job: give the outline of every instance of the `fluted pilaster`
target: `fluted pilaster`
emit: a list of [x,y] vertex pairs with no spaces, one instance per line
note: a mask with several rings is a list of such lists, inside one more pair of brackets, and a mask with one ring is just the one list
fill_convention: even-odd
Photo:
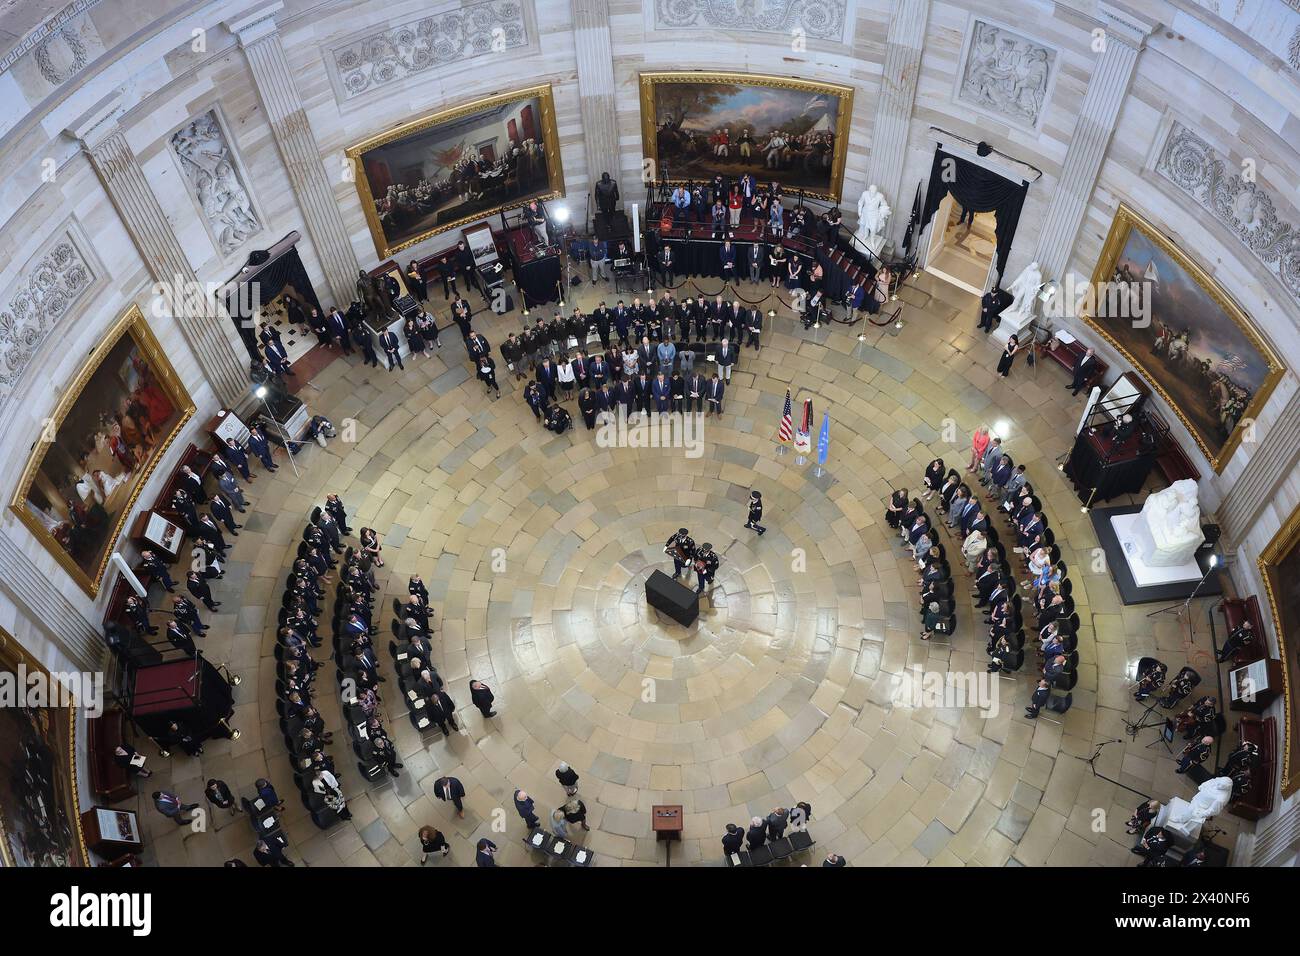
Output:
[[238,342],[231,318],[199,291],[197,277],[115,117],[111,115],[72,133],[80,140],[105,189],[154,280],[170,292],[168,297],[176,309],[175,319],[204,374],[222,403],[230,406],[242,400],[249,384],[245,349]]
[[[868,183],[876,185],[894,211],[890,228],[905,226],[908,216],[897,214],[904,197],[900,196],[900,184],[907,146],[930,4],[929,0],[898,0],[888,29],[880,95],[877,100],[870,155]],[[846,197],[847,204],[856,203],[856,197]]]
[[102,663],[105,645],[98,628],[84,617],[67,599],[49,575],[39,569],[5,531],[0,531],[0,585],[78,669],[90,672],[98,671]]
[[237,38],[245,53],[252,77],[330,290],[332,302],[344,308],[353,298],[359,266],[322,161],[320,149],[313,135],[287,61],[274,16],[283,4],[275,3],[239,20],[227,22],[226,26]]
[[603,172],[608,172],[616,180],[620,180],[620,194],[624,186],[620,179],[618,143],[609,6],[608,0],[571,0],[580,105],[589,183],[592,189]]
[[1154,24],[1144,23],[1103,3],[1099,8],[1105,23],[1104,33],[1098,35],[1102,46],[1085,95],[1059,178],[1044,216],[1035,257],[1046,279],[1060,279],[1064,273],[1110,142],[1121,107],[1129,89],[1140,49]]
[[1250,457],[1240,475],[1225,491],[1217,513],[1225,536],[1230,543],[1238,543],[1245,537],[1258,515],[1272,499],[1279,485],[1300,467],[1300,391],[1292,395],[1266,433],[1261,430],[1260,439],[1250,446]]

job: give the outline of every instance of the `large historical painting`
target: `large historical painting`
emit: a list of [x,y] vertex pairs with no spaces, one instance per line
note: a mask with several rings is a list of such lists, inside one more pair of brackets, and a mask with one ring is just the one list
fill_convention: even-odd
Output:
[[641,74],[641,106],[644,156],[649,162],[647,176],[671,182],[708,181],[719,175],[733,179],[748,172],[761,182],[777,181],[784,189],[839,200],[841,194],[853,95],[852,87],[749,74],[672,72]]
[[1285,370],[1277,356],[1226,292],[1192,259],[1127,206],[1120,206],[1093,277],[1093,288],[1099,290],[1096,305],[1084,317],[1144,375],[1178,414],[1215,470],[1221,471],[1241,441],[1243,429],[1255,419]]
[[163,452],[195,409],[192,403],[137,307],[131,306],[92,354],[32,445],[32,454],[10,507],[88,594],[96,595],[109,557],[141,488]]
[[[65,706],[10,706],[8,700],[0,709],[0,849],[5,867],[85,866],[88,860],[81,830],[75,767],[75,703],[70,697],[65,701],[45,701]],[[45,686],[50,686],[48,673],[8,634],[0,629],[0,670],[19,692],[28,684],[19,678],[38,673],[44,675]]]
[[532,200],[563,196],[564,184],[551,88],[549,84],[491,97],[421,118],[348,148],[361,200],[380,260],[429,237],[510,208],[520,207]]
[[1287,522],[1261,554],[1257,565],[1264,582],[1278,640],[1283,675],[1284,735],[1281,785],[1283,797],[1289,797],[1300,789],[1300,764],[1295,749],[1300,740],[1300,688],[1296,685],[1300,672],[1300,507],[1296,508]]

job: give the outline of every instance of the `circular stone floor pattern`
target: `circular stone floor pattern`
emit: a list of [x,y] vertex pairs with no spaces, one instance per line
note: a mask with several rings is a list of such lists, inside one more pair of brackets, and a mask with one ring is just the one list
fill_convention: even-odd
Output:
[[[996,347],[974,330],[975,299],[924,278],[904,291],[906,329],[798,329],[783,306],[760,354],[744,349],[721,419],[707,419],[700,458],[679,449],[598,447],[570,402],[577,428],[559,438],[539,427],[500,361],[502,396],[493,401],[474,378],[454,326],[433,358],[408,358],[405,373],[363,367],[357,357],[332,362],[300,393],[313,411],[356,422],[356,440],[303,451],[300,480],[287,467],[250,485],[250,519],[235,544],[204,653],[239,672],[238,741],[212,742],[202,757],[159,760],[159,781],[197,802],[206,777],[220,776],[242,791],[265,774],[288,796],[289,856],[310,865],[415,865],[418,827],[432,822],[448,835],[454,852],[428,866],[471,865],[478,837],[494,839],[502,865],[532,865],[510,795],[520,786],[535,796],[543,819],[563,798],[553,770],[561,759],[577,769],[592,829],[575,835],[596,853],[596,865],[663,865],[648,811],[657,802],[684,805],[685,837],[672,862],[720,865],[724,825],[804,800],[813,807],[814,865],[832,849],[856,865],[1132,864],[1123,824],[1137,798],[1094,776],[1086,761],[1098,741],[1120,737],[1129,706],[1124,670],[1138,654],[1159,652],[1175,668],[1208,641],[1188,645],[1178,623],[1122,607],[1109,578],[1078,559],[1098,543],[1054,465],[1079,411],[1057,369],[1017,366],[1008,381],[995,380]],[[920,642],[913,574],[883,520],[883,499],[899,484],[915,488],[931,456],[961,468],[971,430],[998,421],[1011,455],[1027,465],[1071,566],[1080,617],[1081,676],[1063,723],[1023,719],[1030,678],[997,682],[1001,707],[989,718],[973,707],[920,706],[897,691],[905,672],[984,671],[984,637],[958,570],[958,632],[950,646]],[[310,508],[331,491],[342,495],[354,529],[373,525],[384,537],[380,634],[412,571],[425,577],[436,612],[435,661],[458,705],[464,734],[418,738],[399,696],[384,636],[379,639],[388,726],[405,764],[401,778],[367,787],[349,756],[329,667],[318,678],[318,693],[354,819],[321,832],[298,804],[274,709],[274,630],[279,590]],[[715,588],[688,629],[646,607],[643,581],[653,567],[672,569],[662,542],[681,525],[723,556]],[[241,819],[217,819],[215,833],[183,833],[143,805],[153,862],[215,864],[235,854],[251,861],[251,834]],[[773,443],[787,386],[832,417],[830,458],[823,478]],[[1106,748],[1096,770],[1144,792],[1184,793],[1170,761],[1140,740]],[[446,772],[462,779],[468,793],[464,821],[433,796],[433,781]],[[483,312],[473,322],[496,349],[521,318]],[[494,688],[499,716],[486,722],[469,703],[471,676]],[[768,534],[760,538],[743,527],[750,488],[762,490]],[[584,285],[577,302],[589,311],[599,298]]]

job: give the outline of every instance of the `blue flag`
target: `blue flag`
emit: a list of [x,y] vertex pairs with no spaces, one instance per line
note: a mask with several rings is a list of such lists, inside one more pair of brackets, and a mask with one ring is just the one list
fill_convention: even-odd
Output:
[[818,443],[818,464],[824,466],[827,460],[829,448],[829,417],[827,413],[824,413]]

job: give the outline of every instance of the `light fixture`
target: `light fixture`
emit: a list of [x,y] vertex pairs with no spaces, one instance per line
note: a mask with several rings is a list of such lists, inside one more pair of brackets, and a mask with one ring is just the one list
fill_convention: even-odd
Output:
[[900,316],[894,323],[894,329],[897,331],[901,331],[904,325],[903,321]]
[[1090,509],[1085,505],[1080,508],[1081,513],[1087,515]]
[[866,342],[866,337],[865,332],[859,334],[857,338],[859,342]]
[[557,222],[564,223],[569,220],[570,214],[567,205],[561,204],[557,204],[552,211]]
[[1219,556],[1213,552],[1209,557],[1208,562],[1209,567],[1213,569],[1217,567],[1219,562]]
[[254,391],[255,397],[259,399],[265,399],[268,391],[264,385],[259,385]]

